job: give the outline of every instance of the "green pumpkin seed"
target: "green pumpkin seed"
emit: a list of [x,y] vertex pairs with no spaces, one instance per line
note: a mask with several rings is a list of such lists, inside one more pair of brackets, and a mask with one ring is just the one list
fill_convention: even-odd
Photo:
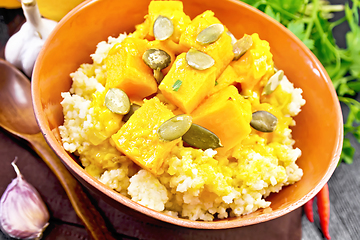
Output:
[[188,131],[192,123],[192,117],[188,115],[184,114],[180,115],[178,115],[169,119],[162,124],[160,126],[157,131],[160,139],[164,141],[172,141],[181,137]]
[[205,150],[211,148],[211,149],[215,149],[221,147],[223,147],[221,143],[219,138],[212,132],[207,129],[196,124],[192,124],[190,128],[182,137],[183,141],[190,145],[191,146],[201,149]]
[[151,69],[156,70],[160,70],[165,68],[169,66],[171,62],[171,58],[169,54],[163,50],[154,48],[149,48],[151,49],[146,50],[143,55],[142,58],[146,65],[147,64]]
[[139,109],[142,106],[135,104],[131,104],[129,112],[125,115],[123,116],[122,121],[127,122],[131,116],[135,113],[135,111]]
[[233,47],[234,45],[237,41],[237,40],[233,34],[229,31],[225,32],[231,37],[231,43]]
[[110,88],[106,94],[105,97],[105,104],[107,108],[111,111],[115,113],[124,115],[128,113],[130,109],[130,105],[131,105],[129,98],[125,92],[118,88]]
[[276,117],[277,116],[275,116],[269,112],[265,111],[257,111],[252,114],[252,119],[250,123],[251,126],[255,129],[262,132],[272,132],[276,129],[277,121],[278,121]]
[[211,67],[215,64],[215,62],[213,58],[207,54],[193,48],[191,48],[186,54],[186,60],[189,65],[195,69],[199,70],[203,70],[207,69]]
[[197,35],[196,40],[199,43],[203,45],[212,43],[216,41],[222,34],[224,31],[224,26],[221,24],[212,24],[203,30]]
[[164,77],[164,76],[160,69],[156,69],[158,70],[153,70],[153,73],[154,77],[158,84],[160,84],[162,81]]
[[250,35],[246,35],[240,39],[233,45],[234,59],[235,60],[237,60],[249,50],[253,43],[252,39]]
[[280,70],[275,73],[275,74],[270,77],[268,81],[263,90],[262,94],[264,95],[268,95],[275,91],[276,87],[277,88],[284,76],[284,71],[282,70]]
[[172,22],[171,19],[168,18],[164,16],[159,15],[155,21],[153,26],[153,30],[154,36],[156,40],[165,40],[169,38],[173,33],[174,31],[174,27]]

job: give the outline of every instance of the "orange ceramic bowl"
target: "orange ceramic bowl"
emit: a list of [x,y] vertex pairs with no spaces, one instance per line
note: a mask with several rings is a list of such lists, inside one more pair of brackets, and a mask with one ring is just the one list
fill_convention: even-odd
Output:
[[109,36],[117,37],[121,33],[135,31],[134,25],[142,23],[147,12],[147,8],[150,0],[127,1],[123,0],[93,0],[84,2],[64,17],[47,40],[38,58],[33,75],[32,84],[32,91],[35,114],[39,125],[48,143],[75,177],[83,184],[98,194],[105,200],[117,208],[135,213],[141,218],[151,221],[164,222],[186,227],[202,229],[226,229],[254,224],[274,219],[290,212],[301,206],[313,197],[329,179],[336,167],[341,152],[343,135],[342,114],[338,99],[330,79],[323,67],[314,55],[291,32],[271,18],[257,10],[239,1],[231,0],[208,1],[202,0],[183,0],[185,13],[192,18],[206,10],[212,10],[217,18],[238,38],[246,34],[258,33],[261,39],[267,40],[270,44],[276,66],[283,70],[296,87],[302,88],[306,103],[301,112],[295,119],[297,124],[293,129],[293,136],[296,141],[296,147],[300,148],[303,153],[297,163],[303,170],[304,174],[301,180],[295,184],[284,188],[278,193],[270,195],[267,199],[273,202],[269,208],[260,210],[246,216],[208,222],[193,221],[172,217],[145,207],[119,194],[107,187],[91,176],[79,165],[75,159],[64,150],[58,136],[57,127],[63,123],[63,115],[60,103],[62,99],[60,93],[69,90],[72,82],[69,74],[77,69],[81,63],[91,62],[90,54],[95,52],[97,43],[104,40]]

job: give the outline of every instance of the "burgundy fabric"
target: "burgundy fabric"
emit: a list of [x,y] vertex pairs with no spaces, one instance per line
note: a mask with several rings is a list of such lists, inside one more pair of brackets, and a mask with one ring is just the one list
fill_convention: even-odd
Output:
[[[23,141],[16,139],[2,129],[0,131],[0,154],[1,158],[0,167],[0,195],[4,192],[7,186],[16,175],[11,164],[16,155],[18,158],[17,164],[25,179],[38,190],[49,209],[51,215],[50,224],[44,234],[44,239],[54,240],[83,239],[90,239],[86,230],[76,215],[64,191],[55,176],[36,154]],[[204,239],[208,240],[217,239],[236,239],[240,238],[243,240],[271,239],[294,240],[301,239],[301,208],[280,218],[260,224],[245,227],[226,230],[200,230],[184,228],[162,223],[148,223],[119,211],[98,198],[95,194],[91,194],[96,205],[102,213],[108,223],[108,226],[114,234],[117,239],[194,239],[199,240]]]

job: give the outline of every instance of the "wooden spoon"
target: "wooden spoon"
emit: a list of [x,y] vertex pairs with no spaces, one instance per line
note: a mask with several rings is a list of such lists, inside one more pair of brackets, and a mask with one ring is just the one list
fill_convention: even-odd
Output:
[[0,126],[12,134],[27,141],[29,144],[54,173],[60,182],[68,196],[75,211],[86,227],[91,237],[96,240],[110,239],[114,239],[107,228],[103,218],[93,205],[80,184],[69,172],[57,156],[47,144],[37,124],[33,110],[31,99],[31,88],[30,81],[17,69],[9,63],[0,58]]

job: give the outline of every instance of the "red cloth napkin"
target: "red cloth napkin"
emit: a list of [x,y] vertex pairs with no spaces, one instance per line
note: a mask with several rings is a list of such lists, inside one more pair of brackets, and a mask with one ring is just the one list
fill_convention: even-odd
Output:
[[[48,207],[51,216],[50,223],[44,234],[44,239],[49,240],[55,240],[90,239],[85,228],[75,213],[64,191],[55,176],[37,155],[22,141],[14,138],[2,129],[0,129],[0,154],[1,158],[0,167],[0,195],[4,192],[7,186],[16,175],[11,164],[16,155],[18,158],[17,164],[25,179],[37,189],[43,198]],[[92,198],[107,222],[109,228],[117,239],[154,239],[158,240],[165,239],[194,239],[199,240],[204,239],[208,240],[217,239],[233,239],[252,240],[265,239],[270,240],[274,239],[289,240],[301,240],[301,208],[291,213],[277,219],[260,224],[239,228],[223,230],[201,230],[185,228],[160,222],[148,223],[114,208],[98,198],[95,194],[91,194]],[[5,239],[5,237],[0,235],[0,240]]]

